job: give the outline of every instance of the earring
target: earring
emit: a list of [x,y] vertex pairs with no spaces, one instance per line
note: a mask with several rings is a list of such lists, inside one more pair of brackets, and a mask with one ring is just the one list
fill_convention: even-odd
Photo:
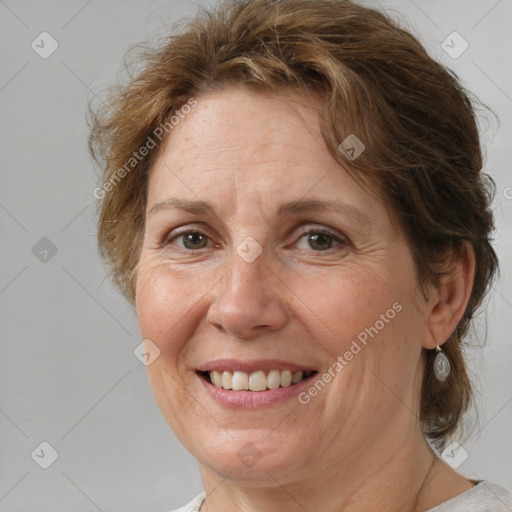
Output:
[[438,344],[436,347],[437,354],[434,361],[434,372],[436,377],[438,381],[443,382],[446,380],[450,373],[451,368],[450,363],[448,359],[442,351]]

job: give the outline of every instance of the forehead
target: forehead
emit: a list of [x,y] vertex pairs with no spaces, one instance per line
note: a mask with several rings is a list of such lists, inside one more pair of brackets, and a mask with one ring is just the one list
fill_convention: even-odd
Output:
[[371,196],[361,188],[329,152],[321,135],[318,115],[314,106],[301,97],[292,95],[270,96],[233,88],[228,88],[198,98],[198,105],[172,130],[152,168],[149,190],[148,208],[157,202],[165,201],[168,196],[180,197],[187,200],[204,200],[222,205],[227,209],[239,206],[273,210],[276,202],[294,201],[308,196],[328,200],[344,201],[357,207],[370,207]]
[[211,162],[217,164],[220,170],[225,166],[231,168],[238,167],[234,156],[250,159],[256,165],[272,158],[279,161],[283,160],[300,163],[306,154],[290,150],[300,147],[313,151],[317,155],[325,149],[321,140],[317,113],[301,97],[288,95],[278,96],[271,96],[233,88],[227,88],[217,92],[213,92],[199,98],[197,107],[180,122],[169,135],[162,152],[170,156],[169,161],[180,167],[203,166]]

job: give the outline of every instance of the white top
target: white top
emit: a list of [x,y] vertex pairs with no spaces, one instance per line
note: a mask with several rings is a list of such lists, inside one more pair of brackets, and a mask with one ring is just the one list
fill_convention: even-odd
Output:
[[[512,512],[512,494],[501,486],[492,483],[488,481],[481,481],[471,489],[425,512]],[[202,493],[185,506],[170,512],[199,512],[201,506],[205,498],[205,494]]]

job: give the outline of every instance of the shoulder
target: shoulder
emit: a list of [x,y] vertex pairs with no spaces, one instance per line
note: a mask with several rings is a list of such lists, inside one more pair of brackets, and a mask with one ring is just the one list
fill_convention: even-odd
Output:
[[471,489],[454,498],[447,501],[426,512],[512,512],[512,494],[504,488],[498,485],[488,481],[481,481]]
[[169,512],[199,512],[201,506],[205,497],[205,493],[202,493],[199,495],[186,505],[178,509]]

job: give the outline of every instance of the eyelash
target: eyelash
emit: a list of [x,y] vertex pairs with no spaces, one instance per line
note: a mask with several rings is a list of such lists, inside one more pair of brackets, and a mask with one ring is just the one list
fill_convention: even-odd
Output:
[[[293,245],[297,245],[305,236],[313,234],[320,234],[328,236],[336,245],[327,249],[319,250],[309,249],[313,252],[318,253],[329,253],[334,250],[339,249],[348,245],[348,239],[341,237],[330,231],[322,228],[310,229],[312,228],[301,229],[300,237]],[[184,247],[177,246],[171,242],[186,235],[195,234],[206,236],[211,242],[211,238],[205,233],[199,230],[189,228],[185,230],[176,232],[169,236],[165,237],[161,242],[161,247],[166,247],[172,244],[177,250],[188,253],[197,252],[207,248],[193,249],[188,249]]]

